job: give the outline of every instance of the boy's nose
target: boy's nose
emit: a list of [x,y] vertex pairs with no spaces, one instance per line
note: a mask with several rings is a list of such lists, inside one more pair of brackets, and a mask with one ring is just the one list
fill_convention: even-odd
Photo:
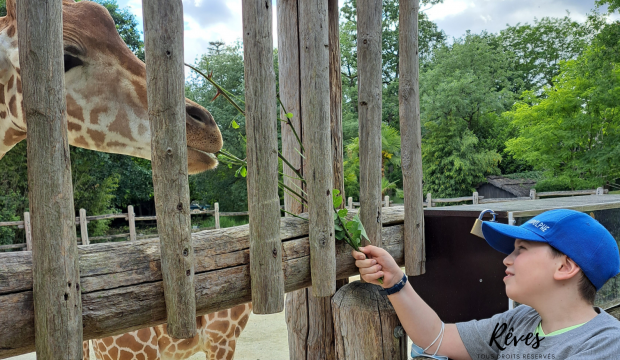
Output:
[[513,264],[513,255],[512,253],[510,254],[504,258],[503,263],[507,267]]

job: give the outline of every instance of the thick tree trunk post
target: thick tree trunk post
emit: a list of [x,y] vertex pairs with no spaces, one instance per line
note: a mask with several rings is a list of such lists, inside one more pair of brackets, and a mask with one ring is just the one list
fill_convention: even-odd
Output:
[[[399,106],[401,137],[401,162],[402,166],[405,213],[405,246],[406,272],[408,276],[417,276],[425,273],[425,254],[424,245],[422,177],[421,136],[419,96],[419,67],[418,44],[418,20],[419,0],[404,0],[400,2],[399,15]],[[429,199],[427,207],[433,207]]]
[[301,80],[301,101],[304,118],[303,123],[307,164],[306,170],[307,194],[309,209],[311,261],[311,269],[313,281],[312,292],[315,297],[332,296],[336,291],[335,245],[332,196],[333,184],[333,165],[325,159],[332,159],[331,150],[329,60],[328,19],[328,0],[306,0],[299,2],[299,20]]
[[358,86],[360,163],[360,216],[371,244],[381,247],[381,150],[382,88],[382,55],[381,51],[382,11],[382,2],[374,0],[358,0],[357,9]]
[[216,202],[214,205],[214,217],[215,227],[216,229],[220,229],[220,216],[219,207],[219,203]]
[[130,241],[135,241],[136,239],[135,218],[135,214],[134,209],[132,205],[128,205],[128,217],[129,227],[130,237]]
[[[37,1],[21,0],[17,9],[18,43],[23,89],[23,108],[27,124],[27,145],[29,199],[32,222],[33,299],[34,303],[35,345],[38,359],[82,359],[82,307],[72,182],[68,138],[64,76],[62,25],[62,0]],[[9,17],[16,17],[15,2],[9,2],[7,12]]]
[[88,233],[87,224],[88,222],[86,218],[86,210],[84,209],[80,209],[79,213],[80,221],[80,231],[81,235],[82,245],[89,245]]
[[242,0],[245,77],[248,178],[247,176],[250,237],[250,255],[253,311],[257,314],[270,314],[280,312],[284,309],[284,282],[282,268],[282,248],[279,236],[280,226],[280,204],[278,194],[278,156],[275,76],[273,64],[272,3],[252,0]]
[[27,247],[27,251],[32,251],[32,241],[31,224],[30,213],[25,211],[24,216],[24,226],[26,241]]
[[162,256],[161,265],[162,269],[167,316],[167,328],[170,335],[176,338],[190,338],[196,335],[196,311],[194,281],[194,252],[191,242],[191,224],[188,177],[184,90],[183,8],[181,0],[150,0],[143,2],[144,33],[145,41],[148,109],[151,126],[151,143],[153,179],[158,231],[160,237]]
[[[407,337],[394,337],[394,329],[400,325],[396,313],[387,297],[379,294],[379,286],[356,281],[341,288],[332,299],[332,308],[336,335],[336,358],[340,360],[366,360],[370,359],[393,360],[407,360]],[[401,342],[405,342],[405,346],[401,346]],[[360,331],[360,326],[363,326],[363,331]]]

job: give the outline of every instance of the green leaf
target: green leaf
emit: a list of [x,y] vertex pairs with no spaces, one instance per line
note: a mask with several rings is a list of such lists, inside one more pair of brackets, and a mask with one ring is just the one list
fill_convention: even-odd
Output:
[[340,196],[335,196],[333,199],[333,204],[334,208],[336,208],[340,207],[343,201],[342,197]]
[[287,118],[291,119],[292,117],[293,119],[293,113],[290,113],[290,112],[286,114]]
[[232,163],[228,163],[228,167],[232,169]]
[[335,230],[338,231],[342,231],[343,229],[338,223],[337,221],[334,225]]
[[247,174],[247,172],[246,167],[242,167],[241,170],[240,175],[241,173],[241,176],[245,178]]
[[342,218],[346,217],[348,213],[348,209],[342,209],[338,210],[338,216],[340,216]]
[[333,196],[338,196],[340,193],[341,192],[337,189],[333,189]]
[[240,127],[236,121],[234,119],[231,124],[231,125],[234,129],[238,129]]

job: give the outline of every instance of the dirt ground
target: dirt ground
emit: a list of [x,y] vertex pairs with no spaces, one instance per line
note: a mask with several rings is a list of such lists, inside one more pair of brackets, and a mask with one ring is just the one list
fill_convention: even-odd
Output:
[[[268,315],[260,315],[252,314],[245,329],[240,336],[237,346],[234,360],[288,360],[288,337],[284,311],[280,313]],[[36,353],[32,353],[10,358],[8,360],[36,360]],[[205,353],[200,353],[191,357],[189,360],[206,360]],[[360,277],[351,277],[351,281],[358,280]]]

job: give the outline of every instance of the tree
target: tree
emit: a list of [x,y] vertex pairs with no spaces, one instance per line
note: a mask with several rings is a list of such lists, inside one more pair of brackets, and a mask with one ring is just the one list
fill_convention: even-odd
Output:
[[601,186],[620,177],[620,84],[620,63],[618,58],[620,49],[620,21],[606,26],[587,50],[578,58],[560,64],[560,74],[555,78],[554,85],[545,88],[542,97],[538,97],[531,91],[525,92],[512,111],[506,113],[505,118],[511,120],[521,133],[518,137],[507,142],[507,150],[517,158],[528,161],[535,169],[545,171],[545,179],[537,185],[537,190],[556,190],[590,188]]
[[598,8],[605,5],[609,5],[608,10],[609,14],[615,11],[620,9],[620,0],[596,0],[596,4]]
[[571,19],[568,15],[563,18],[553,18],[545,17],[539,20],[535,18],[533,26],[527,23],[522,25],[518,23],[514,26],[509,26],[500,32],[499,39],[506,51],[513,53],[516,58],[515,69],[521,74],[517,74],[522,83],[516,83],[515,91],[526,90],[539,91],[544,85],[553,86],[553,79],[559,74],[560,62],[576,58],[588,46],[605,22],[605,18],[596,14],[590,15],[587,22],[580,23]]

